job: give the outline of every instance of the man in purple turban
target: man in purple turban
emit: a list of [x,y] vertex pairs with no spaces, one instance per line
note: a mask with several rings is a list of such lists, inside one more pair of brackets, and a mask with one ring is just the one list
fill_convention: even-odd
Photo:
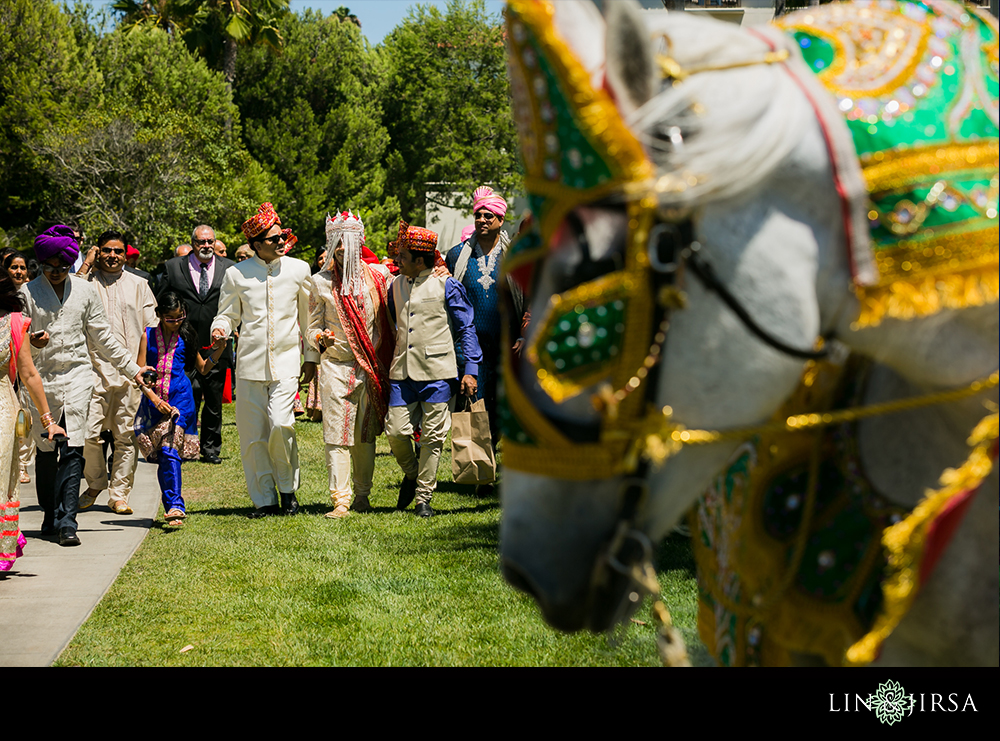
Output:
[[36,409],[32,408],[33,422],[32,429],[38,450],[36,458],[36,490],[43,512],[42,535],[57,536],[61,546],[80,545],[77,533],[77,516],[86,424],[94,385],[94,373],[91,351],[129,378],[139,382],[144,369],[136,364],[136,358],[114,338],[100,295],[87,279],[70,274],[71,267],[80,251],[72,227],[57,225],[36,236],[35,250],[43,274],[24,285],[25,315],[31,318],[31,345],[38,350],[34,359],[48,396],[52,416],[67,433],[67,438],[53,442],[40,434],[44,429]]
[[34,247],[37,259],[41,264],[54,257],[58,257],[68,264],[72,265],[79,255],[80,249],[74,229],[65,225],[56,225],[46,230],[35,238]]

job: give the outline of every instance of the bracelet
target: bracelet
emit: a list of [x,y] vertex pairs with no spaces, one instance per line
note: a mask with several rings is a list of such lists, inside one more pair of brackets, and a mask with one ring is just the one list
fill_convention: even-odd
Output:
[[55,424],[51,413],[47,412],[39,416],[40,420],[43,425],[47,428]]

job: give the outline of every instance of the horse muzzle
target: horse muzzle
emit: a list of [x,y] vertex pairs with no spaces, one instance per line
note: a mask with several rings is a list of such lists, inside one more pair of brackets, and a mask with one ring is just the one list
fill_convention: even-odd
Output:
[[625,618],[641,603],[629,597],[634,593],[627,562],[641,549],[629,543],[609,560],[608,547],[617,539],[620,483],[615,479],[585,482],[565,482],[508,470],[502,485],[503,514],[500,537],[501,562],[504,578],[510,585],[534,597],[547,623],[560,631],[573,632],[586,629],[596,632],[606,631]]

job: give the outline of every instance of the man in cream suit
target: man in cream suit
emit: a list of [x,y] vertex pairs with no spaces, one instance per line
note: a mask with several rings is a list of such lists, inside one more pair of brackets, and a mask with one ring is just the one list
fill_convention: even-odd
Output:
[[[388,310],[396,325],[396,345],[389,373],[390,387],[386,432],[392,451],[404,474],[396,509],[404,509],[416,498],[415,514],[421,517],[433,516],[430,501],[436,486],[438,462],[451,423],[450,401],[456,390],[470,396],[476,393],[478,367],[483,359],[473,323],[473,311],[463,286],[452,278],[436,277],[432,272],[435,262],[437,233],[401,222],[397,242],[399,275],[393,283],[388,298]],[[456,340],[461,346],[465,360],[463,375],[459,382],[455,345]],[[421,429],[419,462],[414,452],[411,436],[418,425]]]
[[[227,268],[221,289],[218,314],[212,325],[212,339],[227,337],[241,324],[236,371],[236,421],[248,491],[256,509],[250,516],[254,518],[277,514],[293,515],[300,509],[294,493],[299,485],[299,467],[294,425],[293,402],[298,389],[300,348],[300,337],[308,329],[310,270],[308,263],[284,256],[285,244],[280,219],[269,202],[260,206],[257,214],[243,224],[242,229],[255,256]],[[306,351],[305,363],[318,363],[318,353],[311,348]]]

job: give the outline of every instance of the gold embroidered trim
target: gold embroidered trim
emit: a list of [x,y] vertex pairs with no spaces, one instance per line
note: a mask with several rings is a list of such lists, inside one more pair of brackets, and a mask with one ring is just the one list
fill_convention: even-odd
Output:
[[981,171],[988,170],[997,171],[1000,148],[996,140],[970,144],[957,144],[935,145],[873,153],[861,157],[862,170],[869,192],[875,194],[908,189],[916,183],[939,180],[941,174],[972,170]]
[[886,529],[883,534],[882,543],[888,555],[890,574],[883,586],[884,604],[870,631],[847,651],[845,662],[852,665],[862,665],[874,661],[881,645],[908,611],[919,590],[920,567],[925,550],[928,527],[954,498],[980,486],[992,470],[994,462],[989,450],[998,437],[998,414],[994,413],[983,419],[974,430],[967,443],[974,448],[964,464],[959,469],[947,469],[940,478],[941,488],[936,491],[928,491],[924,498],[907,518]]
[[874,252],[880,279],[880,286],[887,286],[900,279],[909,280],[925,275],[946,275],[973,269],[986,269],[992,266],[996,271],[998,264],[1000,227],[994,226],[989,228],[977,230],[943,229],[936,230],[928,229],[916,237],[899,243],[892,247],[876,248]]
[[601,443],[582,444],[578,443],[559,448],[551,447],[544,448],[518,443],[508,438],[504,438],[504,460],[511,469],[572,481],[585,481],[606,478],[622,472],[622,453],[624,446]]
[[906,320],[932,315],[944,309],[962,309],[996,303],[1000,297],[1000,281],[995,254],[990,265],[943,277],[931,275],[915,276],[910,279],[900,278],[886,285],[868,288],[855,285],[854,290],[861,305],[861,310],[857,321],[852,324],[852,330],[879,325],[887,317],[895,319]]

